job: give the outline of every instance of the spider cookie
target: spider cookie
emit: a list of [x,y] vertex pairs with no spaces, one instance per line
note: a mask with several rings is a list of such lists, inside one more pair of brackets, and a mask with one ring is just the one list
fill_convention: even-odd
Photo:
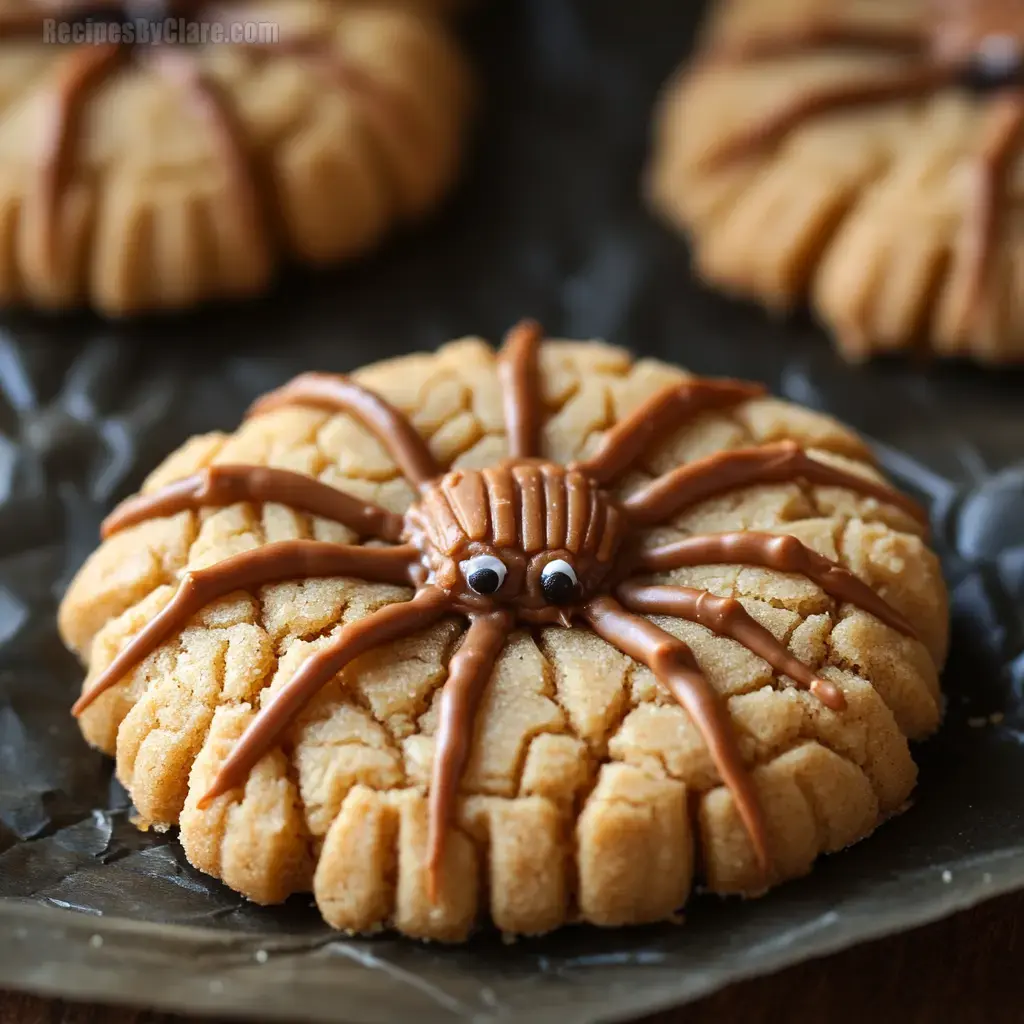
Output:
[[285,261],[322,266],[353,258],[377,244],[390,229],[424,215],[453,181],[470,88],[462,59],[440,20],[399,3],[347,3],[336,0],[234,0],[224,3],[167,0],[86,2],[0,0],[0,307],[92,307],[110,316],[186,307],[210,300],[254,295],[267,288]]
[[942,356],[964,356],[992,364],[1024,359],[1024,236],[1020,214],[1024,165],[1024,14],[1019,4],[998,0],[725,0],[716,8],[697,59],[671,82],[661,103],[649,189],[656,209],[691,236],[698,270],[708,281],[782,309],[807,297],[850,360],[920,346]]
[[111,755],[144,823],[178,827],[190,862],[262,904],[311,889],[327,922],[351,933],[391,927],[416,937],[458,942],[486,919],[508,934],[545,932],[572,921],[617,925],[671,919],[698,882],[717,892],[754,895],[809,870],[817,856],[857,841],[906,804],[917,775],[907,744],[934,731],[942,713],[938,674],[946,649],[946,596],[921,509],[878,475],[862,442],[831,419],[770,398],[754,383],[702,379],[599,343],[544,342],[536,324],[515,327],[498,354],[475,338],[341,375],[306,373],[258,401],[237,433],[200,436],[186,443],[104,522],[104,541],[73,581],[59,612],[62,635],[89,667],[75,711],[88,741]]

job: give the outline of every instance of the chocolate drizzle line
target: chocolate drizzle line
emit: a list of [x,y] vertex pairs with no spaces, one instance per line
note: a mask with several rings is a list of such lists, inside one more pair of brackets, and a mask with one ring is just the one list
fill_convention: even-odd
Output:
[[273,746],[328,680],[332,679],[356,658],[380,646],[411,635],[433,624],[451,610],[449,596],[443,591],[430,585],[420,588],[409,602],[391,604],[358,621],[344,626],[329,645],[306,660],[288,683],[272,696],[262,708],[220,768],[210,789],[200,800],[198,806],[203,809],[219,796],[243,784],[254,766]]
[[414,141],[425,141],[423,127],[416,118],[407,100],[398,89],[333,51],[321,38],[299,36],[269,44],[253,43],[239,45],[248,53],[263,56],[291,56],[305,61],[337,87],[381,113],[377,123],[383,132]]
[[283,504],[304,512],[341,523],[362,536],[371,536],[397,543],[405,526],[403,518],[370,502],[360,500],[306,475],[282,469],[241,465],[216,465],[148,494],[140,495],[122,502],[104,521],[101,527],[101,536],[104,540],[119,531],[152,518],[173,515],[184,510],[196,510],[205,507],[222,507],[242,502]]
[[705,161],[708,166],[715,166],[747,158],[775,145],[804,123],[826,113],[927,94],[951,83],[955,77],[953,71],[945,67],[923,66],[868,81],[839,85],[803,96],[776,112],[760,118],[745,130],[709,152]]
[[667,386],[607,431],[594,455],[571,466],[599,483],[606,484],[621,476],[635,465],[637,461],[660,441],[701,412],[727,408],[763,395],[765,390],[762,385],[730,380],[711,380],[695,378]]
[[41,232],[43,241],[43,257],[46,266],[52,268],[56,262],[58,229],[63,207],[62,200],[68,186],[74,159],[80,121],[90,94],[116,69],[123,59],[121,48],[114,45],[86,46],[73,54],[60,70],[52,105],[52,113],[45,137],[39,183]]
[[[818,16],[773,34],[759,34],[747,40],[725,40],[712,47],[704,63],[709,67],[804,55],[836,49],[865,49],[879,53],[907,53],[913,61],[908,67],[871,81],[855,81],[834,86],[813,87],[706,153],[702,163],[709,168],[745,159],[777,145],[804,124],[827,113],[924,96],[978,77],[997,93],[984,115],[981,146],[970,159],[975,186],[961,238],[966,265],[966,322],[975,324],[988,297],[987,282],[1000,232],[1000,212],[1008,201],[1007,180],[1024,141],[1024,40],[1019,12],[1004,0],[954,0],[950,3],[924,5],[920,22],[905,26],[873,26],[821,20]],[[1015,61],[987,65],[986,42],[1010,40],[1017,48]]]
[[638,558],[638,568],[659,571],[720,563],[752,565],[805,576],[820,587],[836,601],[850,603],[868,612],[895,630],[913,639],[919,639],[915,630],[905,617],[873,590],[845,568],[810,548],[791,535],[745,531],[713,535],[700,535],[642,551]]
[[203,70],[192,54],[173,47],[160,46],[153,57],[154,65],[162,75],[182,90],[200,117],[209,127],[231,180],[229,190],[239,214],[240,238],[254,240],[248,244],[258,246],[268,258],[271,248],[271,226],[275,226],[276,213],[271,208],[254,153],[250,151],[247,135],[236,106],[221,85]]
[[418,559],[418,551],[410,547],[372,548],[297,539],[271,544],[230,557],[205,569],[191,571],[185,574],[173,599],[136,635],[119,652],[72,708],[74,714],[79,714],[160,646],[183,628],[192,616],[217,599],[240,590],[296,579],[350,576],[381,583],[410,584],[412,567]]
[[723,63],[734,63],[791,56],[795,49],[808,50],[823,48],[864,49],[886,52],[915,54],[920,51],[920,32],[914,28],[845,24],[815,21],[794,26],[792,30],[782,35],[769,34],[755,35],[749,38],[724,41],[716,46],[709,56],[711,60]]
[[[852,602],[905,634],[915,635],[905,619],[856,577],[791,537],[751,532],[701,536],[643,551],[631,535],[640,527],[656,525],[705,498],[755,484],[801,479],[869,495],[924,519],[921,509],[889,487],[811,459],[792,441],[727,451],[668,472],[620,505],[602,487],[632,467],[648,447],[705,410],[729,407],[762,393],[757,384],[688,380],[657,393],[606,435],[594,458],[567,468],[538,457],[542,410],[537,362],[540,329],[528,322],[510,331],[499,361],[512,457],[485,469],[443,473],[408,418],[374,393],[341,376],[307,373],[255,403],[251,416],[299,403],[353,415],[387,450],[421,495],[402,518],[296,473],[251,466],[217,466],[121,505],[103,526],[105,535],[156,516],[239,501],[277,501],[345,523],[364,536],[407,541],[400,547],[361,547],[309,541],[275,542],[185,575],[175,596],[116,656],[74,706],[77,715],[214,600],[230,593],[290,579],[344,576],[416,586],[412,601],[392,603],[342,629],[267,700],[221,767],[199,807],[242,786],[258,760],[274,747],[316,694],[359,655],[455,614],[471,623],[439,694],[425,864],[430,898],[436,900],[445,858],[445,838],[454,813],[481,700],[509,635],[518,626],[584,623],[621,651],[645,664],[692,718],[733,798],[766,885],[773,871],[767,827],[755,786],[744,764],[728,711],[685,644],[640,614],[665,614],[691,620],[738,641],[838,712],[845,704],[841,690],[797,659],[734,600],[686,588],[643,584],[634,574],[687,565],[734,562],[805,574],[836,600]],[[472,588],[459,562],[482,552],[509,559],[508,582],[489,592]],[[569,600],[551,604],[540,583],[544,567],[554,559],[569,560],[577,578]]]
[[809,456],[794,441],[781,441],[756,447],[725,450],[668,472],[625,500],[623,505],[634,524],[655,525],[671,518],[699,501],[740,488],[761,484],[791,482],[803,479],[814,485],[844,488],[894,506],[917,520],[923,526],[927,526],[927,516],[917,503],[887,485],[825,463]]
[[975,164],[971,211],[965,226],[965,248],[969,268],[967,282],[966,298],[969,315],[977,315],[982,306],[1000,232],[1000,208],[1006,204],[1009,173],[1015,158],[1019,156],[1024,126],[1024,90],[1015,89],[995,99],[987,113],[983,129],[983,139]]
[[304,405],[352,415],[384,446],[406,478],[421,489],[441,474],[441,469],[418,432],[405,416],[379,396],[344,376],[321,373],[305,373],[283,387],[262,397],[249,409],[249,418],[292,405]]
[[734,639],[765,661],[778,673],[788,675],[803,688],[808,689],[825,705],[835,711],[845,710],[846,702],[841,690],[832,682],[822,679],[795,657],[764,627],[751,617],[738,599],[727,597],[718,597],[706,591],[678,586],[659,586],[628,582],[619,586],[615,594],[626,608],[636,613],[671,616],[701,624],[716,634]]
[[762,874],[767,879],[771,871],[771,857],[766,825],[757,792],[739,754],[730,717],[723,701],[707,680],[687,645],[644,618],[630,613],[611,597],[598,597],[589,602],[584,609],[585,618],[596,633],[619,650],[648,667],[690,716],[705,740],[721,777],[732,793],[740,816],[751,840]]
[[460,647],[449,663],[449,676],[441,692],[429,797],[429,813],[427,851],[428,887],[430,900],[436,903],[438,879],[443,862],[446,832],[454,808],[456,795],[469,755],[477,712],[483,694],[490,680],[496,662],[514,625],[514,617],[509,611],[499,611],[484,615],[471,615],[469,628]]
[[540,399],[541,391],[538,372],[538,352],[542,334],[540,324],[527,320],[517,325],[507,336],[498,361],[498,374],[502,389],[509,456],[512,460],[532,457],[539,452],[539,432],[542,415]]

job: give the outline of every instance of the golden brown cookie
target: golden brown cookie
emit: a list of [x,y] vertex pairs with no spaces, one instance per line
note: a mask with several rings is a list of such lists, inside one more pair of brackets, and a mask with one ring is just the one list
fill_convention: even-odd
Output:
[[[456,173],[469,95],[467,70],[447,30],[437,18],[399,3],[325,0],[239,0],[227,4],[163,3],[174,14],[191,11],[191,21],[146,21],[166,33],[169,23],[178,33],[170,45],[141,41],[140,18],[113,25],[102,43],[95,17],[86,38],[73,12],[55,18],[27,0],[0,1],[0,306],[93,307],[110,316],[186,307],[208,300],[252,295],[266,289],[284,262],[329,265],[364,253],[397,225],[415,220],[433,207]],[[133,6],[110,0],[111,18]],[[108,34],[130,28],[132,36]]]
[[965,356],[993,364],[1024,359],[1024,241],[1020,213],[1024,191],[1024,100],[1019,88],[1024,68],[1024,19],[1018,5],[1000,0],[723,0],[715,8],[697,58],[668,85],[660,107],[649,190],[656,209],[691,237],[698,271],[710,282],[780,310],[807,298],[850,360],[918,346],[942,356]]
[[809,870],[817,856],[852,844],[906,805],[917,775],[907,744],[937,728],[943,706],[937,678],[947,647],[946,594],[920,509],[881,478],[861,440],[829,418],[769,397],[756,385],[703,379],[597,342],[546,342],[529,322],[512,331],[500,356],[478,338],[370,366],[349,377],[308,373],[259,401],[238,431],[187,441],[104,523],[105,540],[73,580],[60,611],[61,634],[89,667],[77,713],[88,742],[117,757],[117,771],[145,823],[175,825],[190,862],[260,903],[311,889],[327,922],[350,932],[392,927],[412,936],[457,942],[486,918],[507,934],[544,932],[573,920],[612,925],[671,919],[699,880],[716,892],[754,894]]

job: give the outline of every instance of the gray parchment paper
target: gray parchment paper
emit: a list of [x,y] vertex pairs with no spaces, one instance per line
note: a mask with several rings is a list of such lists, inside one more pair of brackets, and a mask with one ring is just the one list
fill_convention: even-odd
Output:
[[[527,1019],[568,1024],[625,1018],[698,996],[730,981],[930,920],[1024,883],[1024,375],[895,363],[854,370],[838,362],[821,333],[801,320],[781,324],[707,293],[690,281],[684,246],[648,219],[637,197],[651,101],[691,36],[696,10],[680,0],[494,0],[466,33],[487,90],[478,138],[464,186],[433,222],[353,271],[287,282],[266,302],[177,321],[110,327],[85,318],[55,322],[11,318],[0,327],[0,983],[65,995],[261,1017],[369,1022]],[[384,937],[350,942],[327,932],[304,898],[277,909],[256,909],[189,868],[172,835],[138,834],[108,760],[86,749],[66,711],[82,677],[57,640],[53,619],[61,588],[95,543],[100,518],[166,452],[197,430],[233,427],[249,399],[303,368],[339,369],[471,332],[495,337],[523,314],[542,318],[552,335],[604,337],[703,371],[765,379],[778,394],[839,415],[871,437],[888,468],[929,505],[953,594],[953,653],[945,680],[950,705],[941,735],[918,752],[923,771],[914,807],[862,844],[756,903],[696,898],[686,910],[686,925],[607,932],[581,928],[508,946],[489,933],[452,951]]]

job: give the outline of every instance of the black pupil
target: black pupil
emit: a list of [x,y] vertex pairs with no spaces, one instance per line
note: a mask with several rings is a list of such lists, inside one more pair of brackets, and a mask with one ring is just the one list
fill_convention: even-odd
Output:
[[498,574],[495,570],[488,568],[479,568],[472,572],[467,580],[470,586],[476,593],[488,595],[494,593],[499,589],[500,579]]
[[542,577],[541,586],[545,599],[552,604],[562,604],[570,602],[576,597],[577,587],[572,577],[563,571],[554,571]]

